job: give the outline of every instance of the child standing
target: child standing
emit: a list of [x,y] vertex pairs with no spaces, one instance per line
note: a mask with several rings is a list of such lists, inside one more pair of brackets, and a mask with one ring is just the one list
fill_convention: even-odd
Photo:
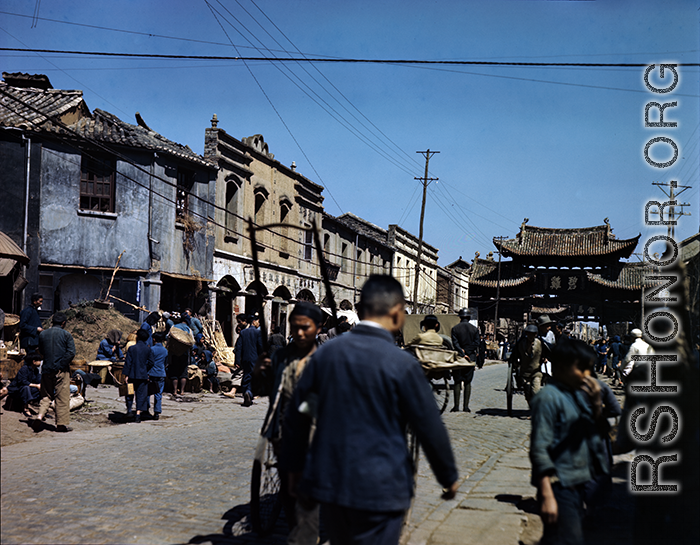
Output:
[[532,484],[537,487],[544,532],[541,544],[583,544],[582,522],[584,490],[586,483],[598,475],[608,474],[610,470],[604,440],[609,425],[602,412],[601,390],[598,382],[591,375],[596,356],[584,342],[574,339],[565,339],[556,345],[551,355],[553,380],[532,399],[532,428],[530,454],[532,466]]

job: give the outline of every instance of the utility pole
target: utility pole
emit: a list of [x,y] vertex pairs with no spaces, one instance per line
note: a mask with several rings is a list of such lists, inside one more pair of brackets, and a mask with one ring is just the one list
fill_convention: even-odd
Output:
[[[498,266],[497,285],[496,302],[495,306],[494,329],[494,340],[497,344],[498,324],[498,312],[500,297],[500,290],[501,268],[501,257],[502,253],[500,245],[499,247],[498,253],[499,255]],[[496,237],[501,243],[505,237],[500,236]]]
[[[678,204],[675,199],[682,193],[688,189],[692,188],[692,186],[679,186],[676,180],[674,180],[669,183],[656,182],[652,182],[652,185],[658,186],[670,200],[669,205],[667,232],[669,237],[675,240],[675,231],[676,217],[680,217],[685,215],[690,216],[690,212],[684,212],[682,208],[686,206],[690,206],[689,203]],[[659,215],[662,222],[663,220],[663,210],[660,206],[659,212],[651,212]],[[675,206],[681,207],[681,212],[675,213]],[[679,188],[681,189],[676,194],[675,190]],[[669,192],[666,191],[665,187],[669,187]]]
[[422,255],[423,233],[424,218],[427,192],[427,187],[431,181],[437,181],[439,178],[428,178],[428,172],[429,160],[431,156],[441,152],[428,150],[424,151],[418,151],[415,153],[423,154],[426,160],[425,165],[425,174],[423,178],[414,177],[414,179],[422,181],[423,187],[423,192],[419,231],[419,241],[416,265],[415,270],[414,290],[413,299],[413,314],[417,314],[418,302],[418,286]]

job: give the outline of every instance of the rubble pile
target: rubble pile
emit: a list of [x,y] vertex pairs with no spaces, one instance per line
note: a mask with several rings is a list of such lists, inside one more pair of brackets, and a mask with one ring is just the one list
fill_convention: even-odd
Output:
[[[140,324],[126,317],[114,308],[104,309],[98,308],[93,305],[93,301],[83,301],[63,311],[67,317],[66,330],[70,332],[75,342],[76,352],[76,359],[83,359],[89,362],[95,360],[99,344],[110,329],[117,329],[123,332],[123,341],[131,333],[136,331],[140,326]],[[51,327],[51,318],[44,321],[43,328]]]

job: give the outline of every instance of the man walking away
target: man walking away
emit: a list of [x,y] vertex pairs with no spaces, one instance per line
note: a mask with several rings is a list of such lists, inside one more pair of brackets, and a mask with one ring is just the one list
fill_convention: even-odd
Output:
[[44,356],[42,371],[40,392],[42,397],[39,412],[36,419],[30,422],[34,429],[41,429],[43,421],[49,408],[51,401],[55,399],[56,431],[61,432],[68,432],[73,430],[68,425],[70,421],[70,364],[75,356],[75,345],[71,334],[64,329],[68,318],[60,311],[53,316],[51,328],[40,332],[39,337],[39,350]]
[[258,359],[258,355],[262,352],[262,344],[261,331],[254,325],[257,321],[256,317],[250,316],[248,322],[251,324],[241,331],[236,343],[234,351],[236,364],[241,367],[243,374],[241,384],[244,400],[242,407],[248,407],[252,405],[252,373],[255,365]]
[[137,333],[137,343],[128,349],[123,370],[124,381],[127,383],[131,382],[134,386],[134,390],[136,399],[136,408],[135,423],[141,423],[142,413],[148,413],[148,363],[151,350],[147,344],[148,338],[148,332],[144,329],[139,329]]
[[635,328],[630,333],[632,339],[634,340],[632,344],[624,357],[624,361],[622,374],[625,381],[628,378],[636,363],[633,357],[634,355],[641,356],[654,354],[654,351],[652,347],[642,339],[642,330]]
[[515,366],[520,366],[520,376],[524,383],[525,396],[529,406],[531,406],[531,400],[540,390],[542,386],[542,377],[541,364],[544,359],[545,349],[545,343],[541,339],[537,337],[538,329],[536,325],[529,325],[525,328],[522,336],[515,346],[511,355],[509,362]]
[[[480,337],[479,331],[474,325],[469,322],[470,314],[468,309],[464,308],[459,311],[460,323],[454,326],[451,332],[452,342],[455,350],[463,357],[467,357],[469,361],[476,363],[479,351]],[[457,412],[459,409],[459,405],[462,388],[464,385],[464,399],[463,410],[470,413],[469,404],[471,392],[471,385],[474,374],[474,366],[469,368],[455,369],[452,372],[454,383],[454,406],[450,412]]]
[[[394,345],[394,333],[403,327],[405,302],[400,282],[389,276],[372,275],[362,288],[360,305],[362,320],[353,330],[320,347],[306,366],[294,392],[283,426],[284,469],[290,471],[290,492],[305,501],[310,499],[325,504],[330,541],[334,544],[398,544],[405,512],[409,508],[413,487],[413,466],[406,442],[405,425],[409,425],[416,435],[439,482],[446,489],[442,498],[453,499],[458,487],[458,475],[448,435],[435,405],[429,385],[417,360]],[[310,418],[314,414],[317,420],[312,442],[309,447]]]

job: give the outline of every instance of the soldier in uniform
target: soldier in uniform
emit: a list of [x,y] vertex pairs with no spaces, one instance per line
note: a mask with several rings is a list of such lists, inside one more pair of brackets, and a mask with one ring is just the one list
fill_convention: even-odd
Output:
[[[470,314],[468,309],[464,308],[458,312],[461,322],[453,327],[451,331],[452,342],[455,350],[463,357],[467,357],[472,362],[476,362],[478,356],[480,340],[479,330],[474,325],[469,322]],[[454,406],[450,412],[457,412],[459,408],[460,397],[463,386],[464,388],[464,397],[463,410],[470,413],[469,404],[471,390],[471,385],[474,374],[474,367],[467,367],[469,368],[455,369],[452,372],[454,383]]]
[[538,336],[538,327],[534,325],[529,325],[525,328],[524,333],[513,349],[509,362],[516,366],[520,366],[520,375],[524,382],[525,396],[529,406],[532,398],[542,387],[542,378],[541,365],[545,355],[545,346],[542,340]]

